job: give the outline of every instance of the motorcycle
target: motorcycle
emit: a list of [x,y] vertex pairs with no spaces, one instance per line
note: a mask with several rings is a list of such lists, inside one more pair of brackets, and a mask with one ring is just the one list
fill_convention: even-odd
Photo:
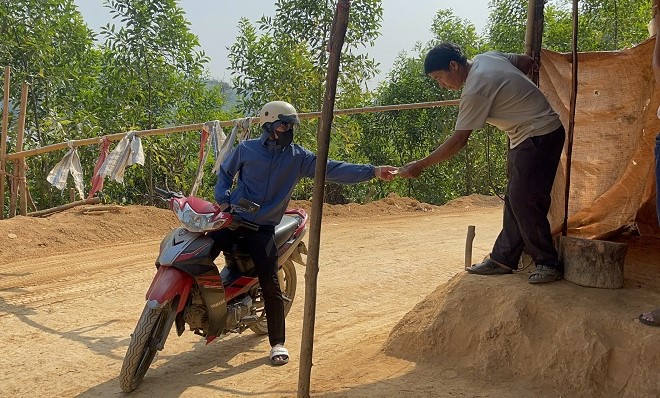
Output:
[[[157,353],[163,349],[173,324],[179,337],[183,335],[186,323],[190,330],[206,339],[207,345],[220,335],[243,332],[248,328],[258,334],[267,334],[267,319],[258,279],[251,257],[236,248],[223,252],[225,265],[220,272],[209,255],[214,242],[206,233],[224,228],[235,229],[241,227],[257,230],[258,226],[243,219],[234,213],[237,208],[254,214],[260,206],[243,199],[229,211],[221,211],[218,206],[202,199],[156,188],[155,192],[169,203],[169,207],[176,215],[182,225],[167,234],[161,243],[156,265],[157,271],[146,294],[146,303],[132,335],[122,366],[119,379],[122,391],[131,392],[141,383]],[[303,240],[307,230],[308,215],[303,209],[291,209],[286,211],[281,222],[275,229],[279,268],[278,275],[285,304],[285,317],[289,311],[295,297],[297,280],[294,262],[304,265],[301,254],[308,254]]]

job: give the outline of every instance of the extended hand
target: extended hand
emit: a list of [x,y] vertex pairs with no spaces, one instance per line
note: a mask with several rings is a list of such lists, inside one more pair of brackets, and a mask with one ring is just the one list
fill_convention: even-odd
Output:
[[404,178],[415,178],[422,174],[423,169],[418,161],[413,161],[401,167],[398,171],[398,175]]
[[397,174],[398,168],[393,166],[379,166],[375,168],[375,177],[385,181],[391,181],[395,176]]

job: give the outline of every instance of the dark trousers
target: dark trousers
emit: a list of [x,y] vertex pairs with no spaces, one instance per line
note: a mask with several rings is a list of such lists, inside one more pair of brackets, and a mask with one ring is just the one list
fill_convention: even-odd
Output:
[[285,327],[284,302],[278,278],[278,260],[276,244],[274,238],[274,228],[262,227],[261,231],[254,231],[242,228],[236,230],[222,229],[209,234],[215,241],[211,254],[214,259],[218,256],[221,251],[232,249],[232,245],[237,245],[240,251],[250,255],[254,263],[261,289],[266,311],[269,341],[272,346],[285,343]]
[[509,149],[507,166],[508,182],[504,204],[503,227],[492,249],[491,258],[516,270],[523,249],[537,265],[541,264],[553,267],[560,267],[556,249],[553,244],[550,226],[547,217],[551,202],[551,191],[563,146],[565,137],[564,127],[560,128],[546,135],[528,138],[513,149]]

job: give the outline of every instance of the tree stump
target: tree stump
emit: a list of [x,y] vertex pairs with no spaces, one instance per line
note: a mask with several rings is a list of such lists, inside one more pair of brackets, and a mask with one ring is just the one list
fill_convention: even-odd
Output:
[[559,256],[564,266],[564,278],[570,282],[583,286],[614,289],[623,287],[624,277],[623,273],[625,256],[627,252],[627,245],[623,243],[561,236],[560,239]]

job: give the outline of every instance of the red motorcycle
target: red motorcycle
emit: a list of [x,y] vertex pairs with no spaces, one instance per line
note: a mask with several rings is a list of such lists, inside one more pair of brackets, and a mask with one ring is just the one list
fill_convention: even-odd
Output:
[[[182,225],[168,233],[161,243],[159,255],[156,264],[157,272],[146,294],[146,304],[130,340],[119,378],[122,391],[131,392],[140,384],[158,351],[162,350],[173,323],[179,336],[185,331],[185,324],[189,324],[189,330],[206,338],[207,344],[222,334],[241,333],[248,328],[258,334],[267,334],[267,321],[261,291],[251,258],[238,250],[223,252],[225,261],[224,268],[220,272],[209,255],[214,240],[207,236],[207,232],[225,228],[235,229],[239,227],[254,229],[259,227],[242,219],[231,212],[222,212],[218,206],[199,198],[166,191],[156,188],[156,193],[166,199]],[[285,303],[285,317],[289,311],[295,296],[297,279],[294,262],[304,265],[301,255],[307,253],[303,238],[306,233],[308,218],[307,213],[301,209],[287,210],[281,222],[275,229],[275,240],[278,248],[279,262],[279,280]],[[242,199],[238,204],[242,211],[257,212],[260,206]]]

